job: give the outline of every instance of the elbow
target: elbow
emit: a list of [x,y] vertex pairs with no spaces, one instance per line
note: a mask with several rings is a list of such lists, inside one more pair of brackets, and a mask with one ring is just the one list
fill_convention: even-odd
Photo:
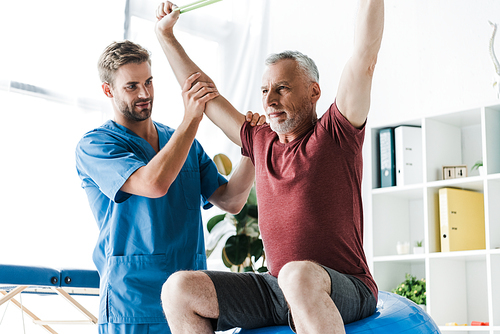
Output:
[[376,55],[370,64],[369,63],[368,69],[368,73],[367,71],[368,76],[373,77],[375,70],[377,62],[377,58]]
[[148,195],[147,197],[152,198],[160,198],[166,195],[169,189],[170,185],[165,183],[157,182],[158,183],[153,183],[148,185],[147,187]]
[[244,202],[237,202],[229,204],[225,209],[225,211],[233,215],[236,215],[241,212],[246,202],[247,201],[242,201]]
[[378,57],[377,53],[373,54],[371,54],[365,53],[362,57],[358,58],[359,63],[361,67],[362,72],[364,72],[367,77],[373,77],[377,63]]
[[168,191],[168,189],[164,190],[158,190],[152,193],[150,197],[151,198],[160,198],[166,195]]
[[155,189],[150,189],[150,191],[149,196],[146,197],[153,198],[160,198],[166,195],[168,191],[168,187],[167,189],[159,188],[153,188]]

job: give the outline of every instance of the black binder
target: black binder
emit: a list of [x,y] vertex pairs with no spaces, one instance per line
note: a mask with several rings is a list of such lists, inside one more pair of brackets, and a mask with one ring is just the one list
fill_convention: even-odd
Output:
[[380,171],[381,187],[390,187],[396,185],[396,174],[395,153],[394,132],[394,128],[387,128],[379,130],[380,154]]

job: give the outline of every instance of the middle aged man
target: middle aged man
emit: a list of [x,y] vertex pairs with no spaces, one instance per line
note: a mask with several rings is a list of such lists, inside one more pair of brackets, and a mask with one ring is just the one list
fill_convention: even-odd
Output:
[[[378,289],[369,271],[363,248],[363,217],[361,193],[362,169],[362,148],[365,132],[364,127],[369,109],[373,74],[383,34],[384,0],[360,0],[354,50],[342,73],[336,99],[321,118],[317,119],[316,104],[321,94],[318,71],[313,61],[301,53],[288,51],[270,56],[266,62],[267,68],[262,79],[262,102],[270,124],[253,128],[244,122],[244,117],[221,95],[208,102],[204,113],[223,130],[230,139],[243,148],[243,154],[250,157],[256,168],[256,186],[259,209],[259,223],[270,274],[212,272],[179,272],[171,276],[163,287],[162,298],[164,310],[174,333],[209,333],[234,327],[250,328],[288,324],[298,333],[345,333],[344,324],[370,316],[376,308]],[[178,80],[182,84],[187,77],[201,70],[189,58],[173,34],[173,27],[180,16],[171,2],[163,2],[157,9],[156,33]],[[205,74],[199,80],[212,82]]]

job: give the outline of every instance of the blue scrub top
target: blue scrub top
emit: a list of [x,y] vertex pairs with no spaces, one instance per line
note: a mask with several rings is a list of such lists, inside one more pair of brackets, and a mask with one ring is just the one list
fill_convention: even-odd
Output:
[[[76,167],[100,231],[93,258],[101,278],[99,323],[120,323],[137,324],[166,322],[161,305],[160,295],[162,285],[173,272],[180,270],[193,270],[206,269],[206,259],[200,206],[212,207],[207,200],[217,188],[228,181],[217,172],[215,164],[206,154],[200,144],[195,140],[190,149],[189,154],[179,174],[164,197],[154,199],[125,193],[119,190],[131,174],[139,168],[145,165],[157,154],[149,143],[126,128],[110,120],[98,128],[85,134],[76,148]],[[175,130],[155,122],[161,150],[173,134]]]

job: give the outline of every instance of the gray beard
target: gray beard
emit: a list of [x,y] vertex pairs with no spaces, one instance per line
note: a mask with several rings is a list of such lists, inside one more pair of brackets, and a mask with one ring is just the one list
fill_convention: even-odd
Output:
[[305,113],[298,113],[295,118],[291,119],[285,119],[287,120],[281,122],[275,121],[270,120],[270,126],[272,130],[278,134],[283,134],[281,135],[287,134],[291,132],[308,117],[310,117]]

